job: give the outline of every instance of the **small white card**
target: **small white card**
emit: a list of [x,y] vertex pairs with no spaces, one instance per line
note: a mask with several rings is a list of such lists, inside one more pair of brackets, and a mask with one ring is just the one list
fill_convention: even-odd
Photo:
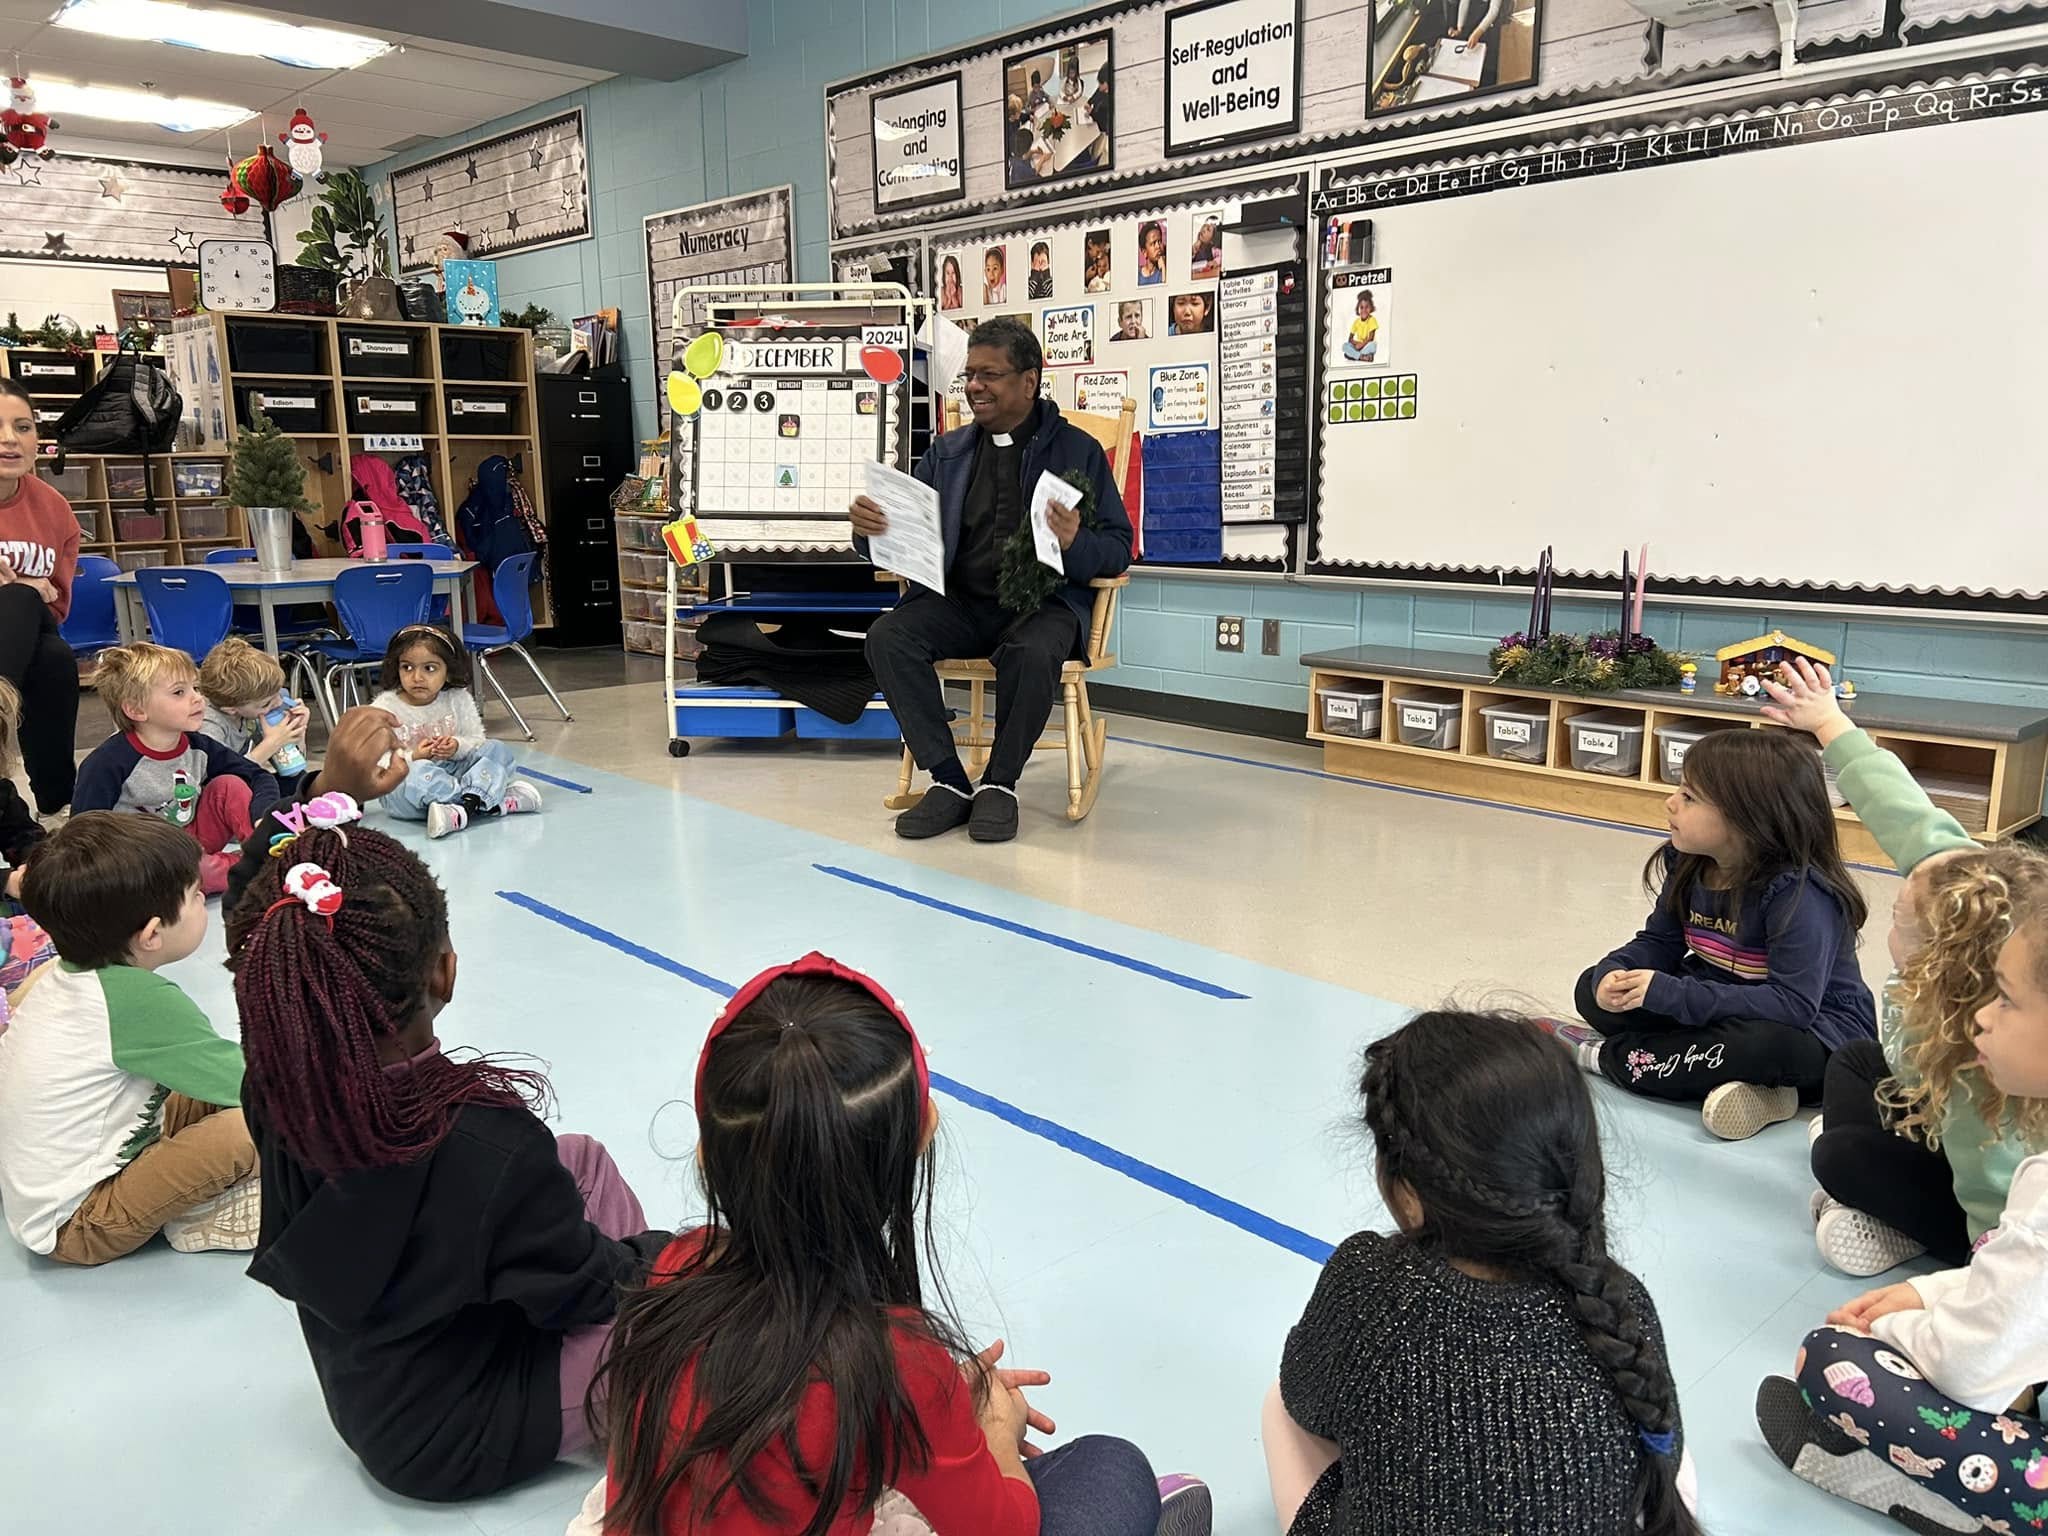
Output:
[[1049,471],[1044,471],[1034,490],[1029,512],[1037,556],[1040,563],[1065,574],[1064,555],[1057,537],[1049,526],[1049,509],[1055,503],[1069,509],[1077,509],[1081,504],[1082,492]]

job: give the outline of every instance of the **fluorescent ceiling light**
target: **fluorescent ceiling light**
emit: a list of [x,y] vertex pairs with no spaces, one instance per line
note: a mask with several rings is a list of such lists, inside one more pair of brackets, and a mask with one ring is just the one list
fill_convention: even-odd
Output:
[[260,57],[288,66],[319,70],[347,70],[363,65],[391,51],[394,45],[380,38],[332,29],[284,22],[249,13],[194,8],[168,0],[69,0],[52,20],[57,26],[128,40],[158,42],[214,52]]
[[258,116],[255,110],[231,104],[197,99],[168,97],[135,90],[86,85],[39,78],[34,82],[40,110],[59,118],[79,117],[134,124],[151,124],[179,133],[219,130],[237,126]]

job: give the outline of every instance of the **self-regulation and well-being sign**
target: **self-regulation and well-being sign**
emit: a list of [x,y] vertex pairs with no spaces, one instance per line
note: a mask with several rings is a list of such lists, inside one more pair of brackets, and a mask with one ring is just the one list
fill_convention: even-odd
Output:
[[1300,122],[1300,0],[1206,0],[1167,14],[1166,153],[1173,157],[1253,139],[1279,137],[1295,132]]
[[1047,367],[1088,365],[1094,362],[1094,305],[1081,305],[1062,308],[1049,308],[1043,311],[1041,319],[1041,341],[1044,360]]
[[1203,428],[1209,423],[1211,364],[1202,362],[1156,366],[1150,369],[1150,425],[1156,429]]
[[961,77],[958,71],[893,92],[879,93],[871,99],[876,209],[882,213],[954,200],[964,195],[965,183],[961,128]]

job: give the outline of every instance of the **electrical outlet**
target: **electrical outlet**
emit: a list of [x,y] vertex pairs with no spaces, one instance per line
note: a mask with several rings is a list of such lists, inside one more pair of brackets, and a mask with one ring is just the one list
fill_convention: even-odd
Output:
[[1216,647],[1218,651],[1243,654],[1245,647],[1244,631],[1246,622],[1242,617],[1228,616],[1218,616],[1216,620]]
[[1281,624],[1278,619],[1264,619],[1262,626],[1261,647],[1261,655],[1277,657],[1280,653],[1281,639]]

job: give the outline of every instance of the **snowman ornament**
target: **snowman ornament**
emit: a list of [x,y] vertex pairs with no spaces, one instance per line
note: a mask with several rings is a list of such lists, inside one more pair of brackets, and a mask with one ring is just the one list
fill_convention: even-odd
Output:
[[329,135],[317,130],[305,107],[295,109],[286,132],[279,135],[279,142],[285,146],[285,160],[302,179],[324,182],[328,179],[323,169],[324,148]]

